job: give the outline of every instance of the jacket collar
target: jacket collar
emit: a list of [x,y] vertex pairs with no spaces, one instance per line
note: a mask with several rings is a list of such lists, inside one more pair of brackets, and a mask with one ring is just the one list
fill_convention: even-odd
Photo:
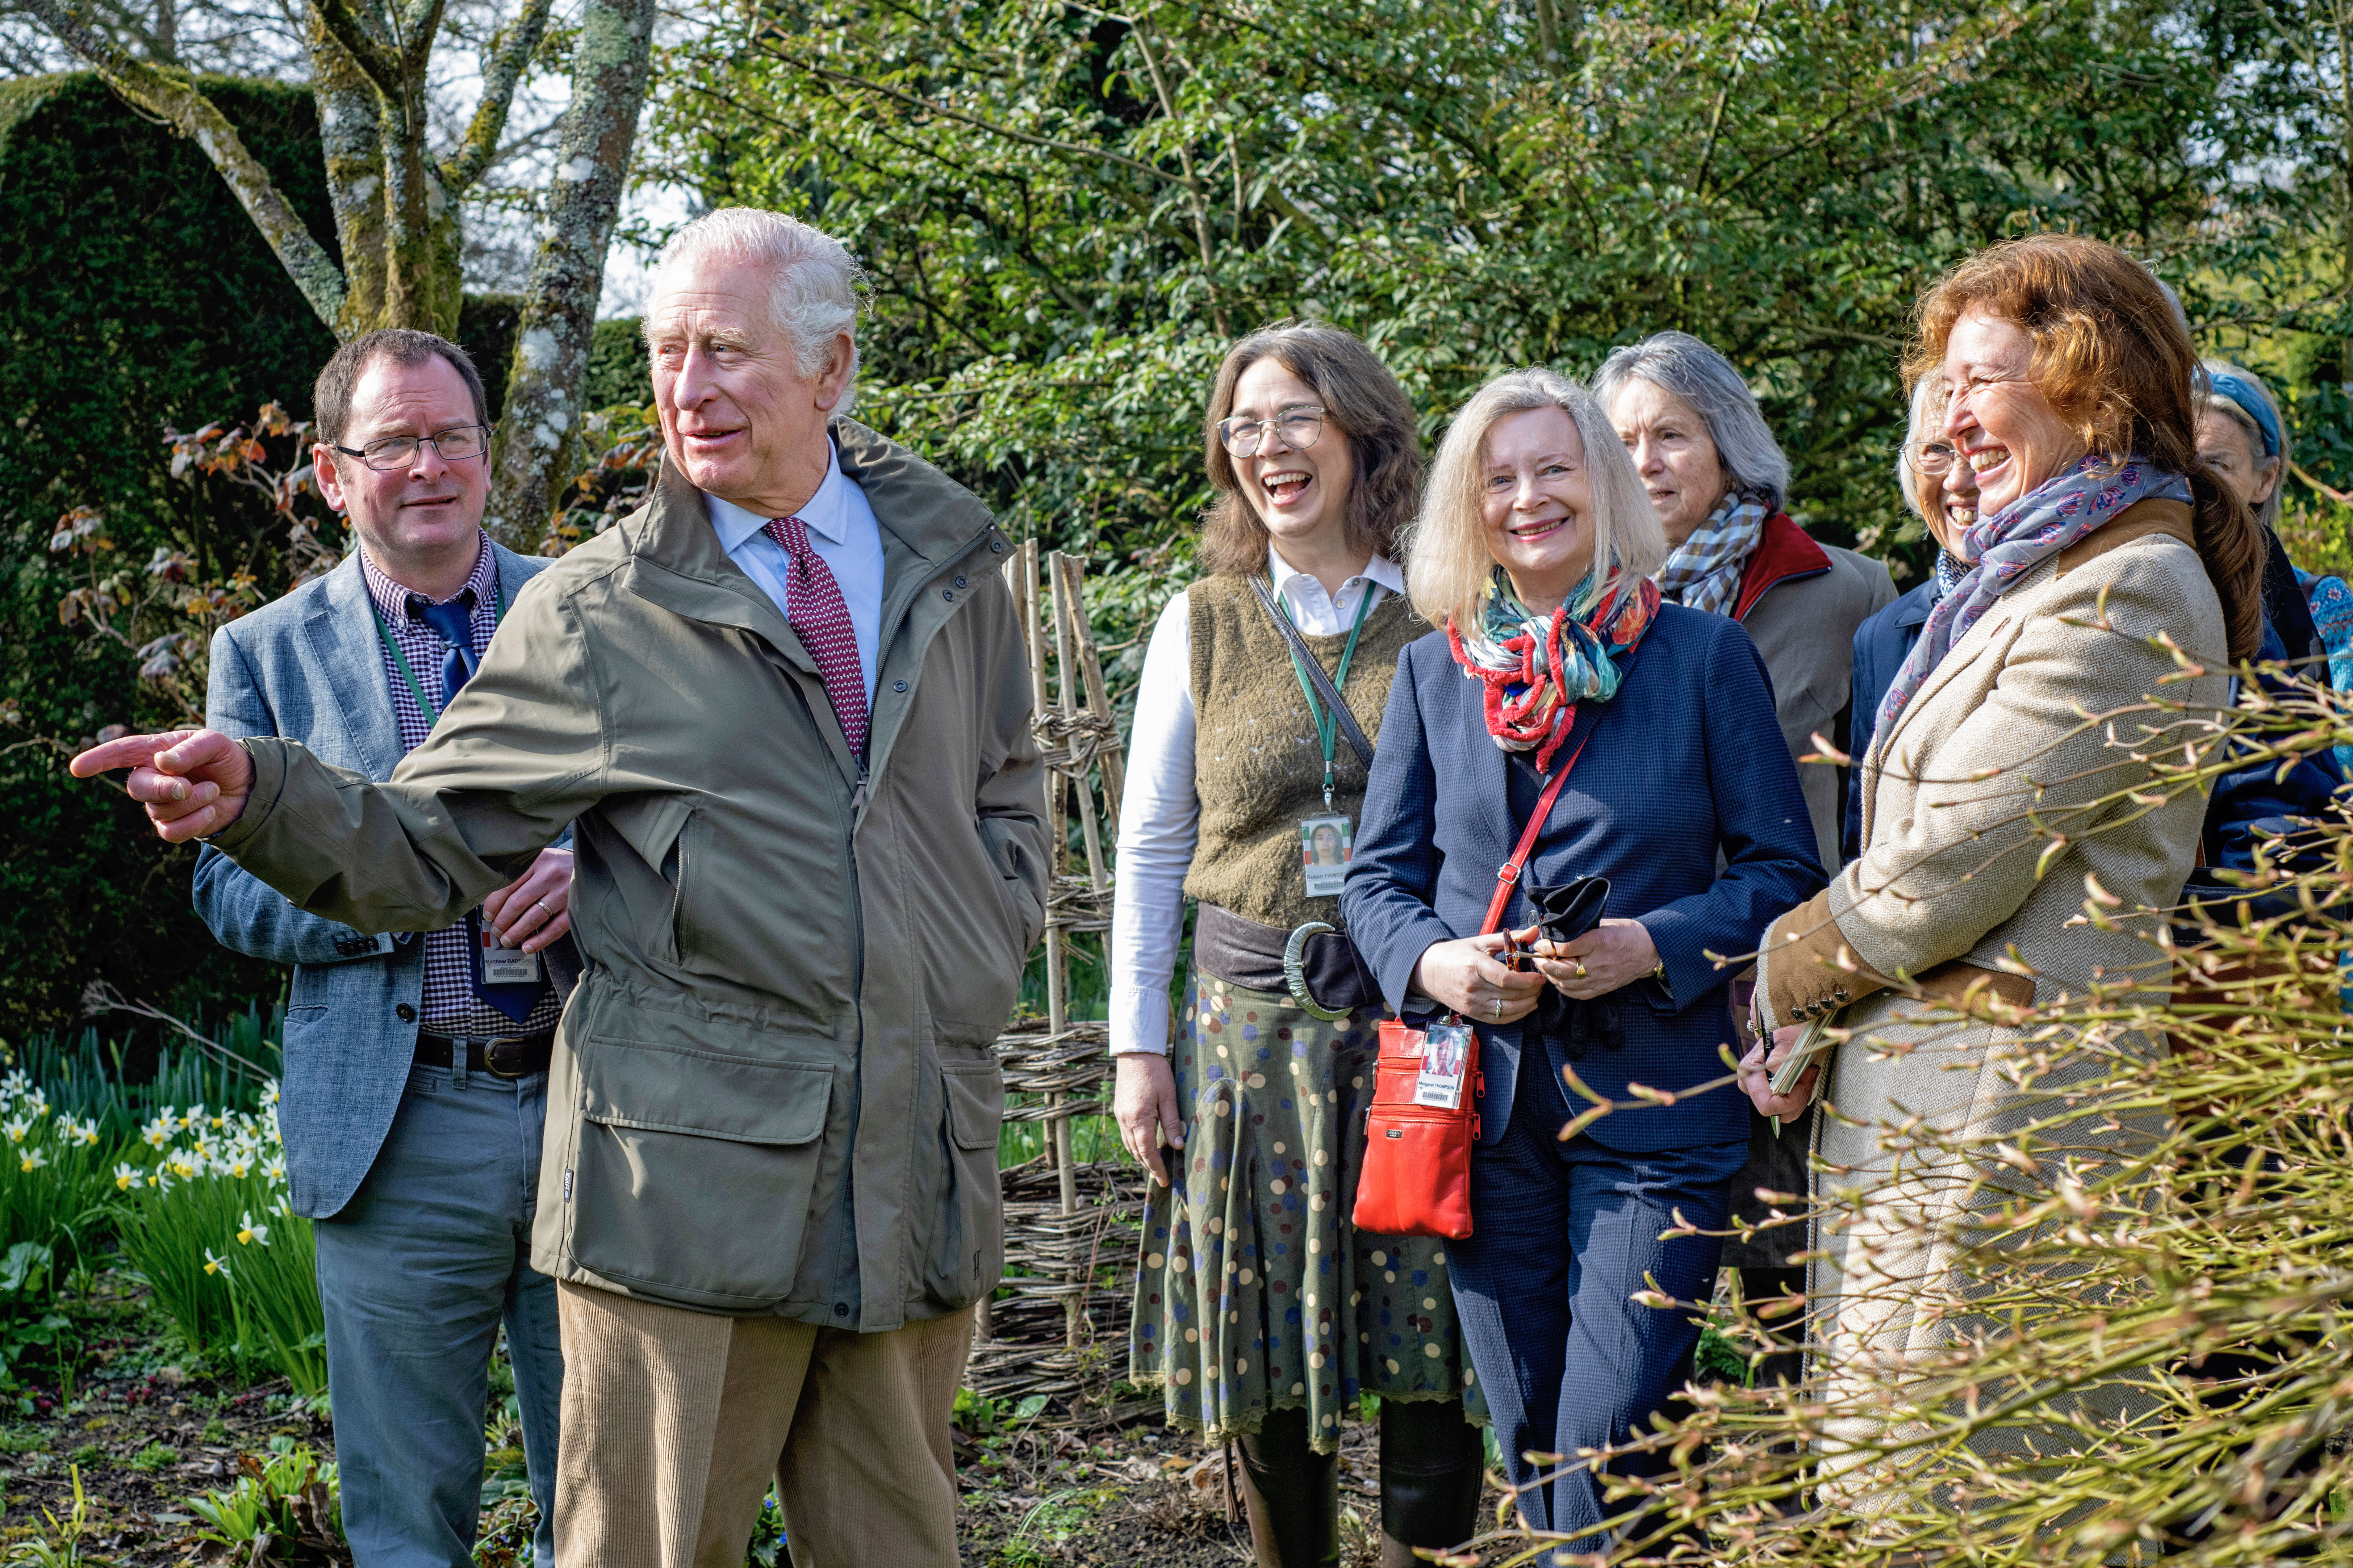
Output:
[[1758,542],[1743,570],[1739,592],[1732,618],[1742,621],[1768,590],[1779,583],[1830,572],[1832,563],[1826,551],[1784,513],[1777,512],[1764,521]]
[[1898,628],[1910,629],[1922,626],[1940,596],[1934,575],[1899,597],[1891,607],[1893,625]]
[[[877,689],[867,752],[874,770],[886,759],[911,696],[890,692],[883,674],[904,659],[909,669],[919,669],[927,638],[967,597],[917,599],[926,584],[997,533],[991,514],[970,492],[912,453],[852,420],[835,419],[829,428],[842,476],[859,487],[874,513],[884,548],[884,580],[878,651]],[[649,503],[617,525],[629,558],[628,586],[640,596],[679,616],[754,633],[817,694],[811,704],[846,778],[857,776],[857,763],[822,697],[822,680],[816,663],[775,603],[726,553],[704,504],[703,496],[664,456]]]

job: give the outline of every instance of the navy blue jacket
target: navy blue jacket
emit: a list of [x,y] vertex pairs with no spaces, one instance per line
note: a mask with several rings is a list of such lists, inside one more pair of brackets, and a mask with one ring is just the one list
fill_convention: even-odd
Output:
[[1861,623],[1852,637],[1852,681],[1847,750],[1852,760],[1847,775],[1847,801],[1841,843],[1842,861],[1860,858],[1862,766],[1874,737],[1878,707],[1919,639],[1927,616],[1939,595],[1934,574]]
[[[1620,1100],[1630,1080],[1672,1092],[1724,1074],[1718,1048],[1733,1042],[1727,986],[1772,920],[1825,886],[1809,815],[1760,657],[1738,622],[1672,605],[1662,605],[1611,702],[1583,704],[1561,760],[1591,736],[1549,817],[1523,879],[1553,886],[1582,874],[1610,879],[1609,916],[1641,918],[1666,966],[1666,992],[1646,979],[1623,993],[1624,1047],[1589,1051],[1577,1070],[1597,1092]],[[1432,943],[1478,932],[1501,866],[1520,836],[1509,800],[1508,759],[1485,729],[1481,686],[1458,668],[1442,631],[1421,637],[1400,654],[1342,900],[1347,929],[1393,1010],[1402,1011],[1415,963]],[[1644,1152],[1746,1141],[1751,1105],[1729,1086],[1668,1107],[1646,1106],[1601,1117],[1589,1134],[1612,1150]],[[1499,1141],[1510,1119],[1523,1041],[1517,1024],[1481,1027],[1482,1141]],[[1517,929],[1533,922],[1525,894],[1515,892],[1505,922]],[[1545,1042],[1556,1075],[1567,1059],[1557,1041]]]

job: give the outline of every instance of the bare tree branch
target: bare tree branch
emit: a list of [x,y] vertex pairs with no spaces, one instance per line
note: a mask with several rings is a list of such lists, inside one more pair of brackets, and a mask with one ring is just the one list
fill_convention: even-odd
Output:
[[175,132],[196,142],[221,174],[318,317],[332,329],[338,326],[346,302],[347,283],[337,263],[311,236],[226,116],[194,87],[130,56],[65,0],[27,0],[28,8],[128,100],[168,121]]
[[516,89],[543,37],[553,0],[527,0],[522,13],[511,27],[494,38],[485,68],[482,94],[463,141],[454,155],[440,163],[439,175],[446,189],[454,195],[470,188],[497,158]]
[[494,460],[490,527],[512,547],[535,551],[546,526],[554,473],[576,435],[581,391],[608,247],[626,181],[648,79],[656,0],[588,0],[576,49],[571,103],[565,112],[553,186],[546,203],[544,237],[534,263],[531,297],[520,321]]

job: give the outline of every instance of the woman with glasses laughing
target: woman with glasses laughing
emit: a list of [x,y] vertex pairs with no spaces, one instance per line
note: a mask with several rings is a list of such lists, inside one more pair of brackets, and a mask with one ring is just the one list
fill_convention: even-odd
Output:
[[[1170,1424],[1208,1442],[1239,1441],[1239,1478],[1260,1568],[1337,1565],[1337,1444],[1363,1394],[1380,1399],[1383,1568],[1416,1563],[1413,1547],[1448,1548],[1472,1535],[1482,1470],[1482,1440],[1464,1415],[1465,1373],[1442,1241],[1359,1235],[1351,1225],[1382,1009],[1339,910],[1370,760],[1356,746],[1377,736],[1400,650],[1428,630],[1405,596],[1394,541],[1417,503],[1421,470],[1414,410],[1393,377],[1361,341],[1328,325],[1282,325],[1250,335],[1228,352],[1210,394],[1204,457],[1217,495],[1198,547],[1204,574],[1167,604],[1149,643],[1137,700],[1119,838],[1119,888],[1111,947],[1115,1109],[1125,1147],[1153,1174],[1131,1344],[1134,1380],[1163,1388]],[[1188,895],[1198,900],[1191,973],[1171,1040],[1170,986]]]

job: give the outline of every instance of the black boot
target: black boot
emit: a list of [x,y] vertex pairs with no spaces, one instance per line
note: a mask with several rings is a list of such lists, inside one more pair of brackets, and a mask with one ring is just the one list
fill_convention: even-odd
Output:
[[1260,1434],[1240,1437],[1240,1485],[1249,1521],[1258,1568],[1337,1568],[1340,1560],[1337,1521],[1338,1453],[1316,1454],[1311,1445],[1307,1413],[1303,1408],[1268,1412]]
[[1380,1403],[1381,1568],[1410,1568],[1428,1560],[1415,1557],[1414,1547],[1443,1549],[1461,1545],[1476,1534],[1484,1467],[1483,1442],[1478,1428],[1464,1417],[1460,1400],[1405,1401],[1383,1399]]

